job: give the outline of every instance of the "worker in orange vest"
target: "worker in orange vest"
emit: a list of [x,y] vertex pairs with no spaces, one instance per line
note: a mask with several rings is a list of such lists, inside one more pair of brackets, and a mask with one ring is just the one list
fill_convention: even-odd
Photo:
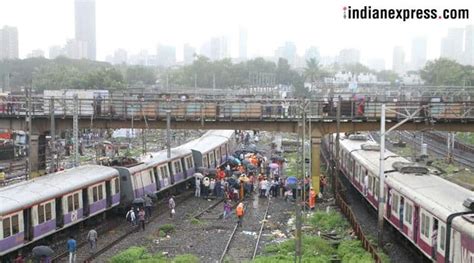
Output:
[[313,188],[312,186],[310,189],[309,202],[309,206],[311,210],[314,210],[316,201],[316,193]]
[[236,210],[236,214],[238,218],[238,226],[242,227],[242,223],[244,215],[244,206],[242,202],[240,202],[237,207]]

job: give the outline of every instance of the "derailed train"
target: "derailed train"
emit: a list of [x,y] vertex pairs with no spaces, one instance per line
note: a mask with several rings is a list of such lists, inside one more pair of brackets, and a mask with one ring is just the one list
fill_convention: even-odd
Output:
[[[385,204],[385,219],[421,252],[427,257],[436,262],[474,262],[474,192],[432,174],[427,168],[414,165],[406,159],[386,150],[385,157],[385,178],[384,182]],[[356,189],[360,192],[371,206],[377,210],[380,187],[378,178],[380,149],[376,143],[368,139],[366,135],[358,135],[340,136],[340,166],[342,172]],[[335,148],[331,153],[335,155]]]
[[225,162],[232,151],[234,131],[223,130],[221,131],[208,131],[201,137],[175,148],[171,149],[171,158],[168,158],[166,150],[150,154],[139,163],[128,167],[108,167],[96,165],[87,165],[40,177],[0,189],[0,257],[13,251],[109,210],[130,205],[135,198],[139,198],[149,194],[157,194],[190,180],[197,167],[215,167]]

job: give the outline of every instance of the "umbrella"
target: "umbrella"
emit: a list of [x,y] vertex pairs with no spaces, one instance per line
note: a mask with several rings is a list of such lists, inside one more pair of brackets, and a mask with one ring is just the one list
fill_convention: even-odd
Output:
[[253,156],[253,153],[248,153],[244,155],[245,158],[249,158],[249,157]]
[[40,245],[42,246],[37,246],[33,248],[32,252],[34,257],[48,257],[53,255],[54,253],[54,251],[48,246]]
[[143,205],[144,201],[145,202],[143,198],[135,198],[132,203],[132,204],[137,205],[137,204],[139,205]]
[[293,176],[289,177],[287,179],[287,184],[291,185],[292,184],[296,185],[297,183],[297,178]]
[[229,157],[230,162],[234,164],[239,165],[241,164],[241,161],[239,159],[232,156]]
[[244,182],[248,182],[250,180],[247,176],[243,175],[241,175],[240,178],[240,180]]
[[208,169],[208,174],[211,175],[216,175],[217,174],[217,170],[212,168],[213,169]]
[[279,165],[276,163],[273,163],[269,164],[269,166],[272,170],[273,169],[279,168]]
[[243,165],[249,165],[250,163],[251,162],[247,159],[244,159],[242,162]]
[[240,176],[242,173],[239,171],[235,171],[234,170],[233,175]]
[[196,172],[196,174],[195,172],[193,176],[197,178],[202,179],[203,178],[203,174],[198,172]]
[[207,172],[207,168],[205,167],[200,167],[196,168],[196,170],[197,173],[205,174]]

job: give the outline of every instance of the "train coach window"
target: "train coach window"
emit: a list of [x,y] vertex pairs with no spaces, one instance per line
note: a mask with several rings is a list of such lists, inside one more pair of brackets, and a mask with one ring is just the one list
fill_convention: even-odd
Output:
[[45,220],[44,206],[42,205],[38,205],[38,223],[40,224],[44,222]]
[[72,212],[74,210],[73,205],[73,196],[71,195],[67,197],[68,211],[68,212]]
[[17,215],[15,215],[11,217],[11,223],[12,235],[14,235],[18,233],[19,233],[19,216]]
[[424,213],[422,211],[421,216],[421,234],[427,238],[429,238],[430,232],[430,217]]
[[52,218],[52,208],[51,210],[52,206],[51,203],[47,203],[45,206],[45,215],[46,215],[45,217],[46,221],[51,220]]
[[151,182],[154,183],[154,178],[152,170],[150,170],[149,173],[149,177]]
[[441,225],[439,229],[440,229],[439,232],[438,237],[439,241],[437,242],[439,245],[439,249],[443,251],[444,253],[445,247],[446,231],[446,229],[444,225]]
[[114,184],[115,188],[115,192],[116,194],[119,193],[119,180],[117,179],[115,179]]
[[74,210],[80,209],[79,208],[79,193],[75,193],[73,197],[74,203]]
[[102,184],[98,186],[98,200],[102,200],[103,198],[103,188]]
[[11,221],[9,217],[8,218],[4,218],[2,221],[3,225],[3,238],[7,238],[7,237],[11,236]]
[[406,222],[411,225],[412,223],[412,213],[413,207],[410,203],[406,202],[405,207],[406,207],[405,212],[405,217],[404,215],[405,222]]
[[186,159],[185,157],[186,163],[186,169],[189,169],[193,167],[193,162],[192,157],[187,157]]
[[93,195],[93,202],[96,202],[98,199],[97,187],[93,187],[92,189]]
[[398,215],[399,201],[399,196],[397,194],[393,194],[392,199],[392,211],[396,212],[393,214]]
[[175,161],[174,163],[175,173],[182,173],[182,171],[181,166],[179,161]]

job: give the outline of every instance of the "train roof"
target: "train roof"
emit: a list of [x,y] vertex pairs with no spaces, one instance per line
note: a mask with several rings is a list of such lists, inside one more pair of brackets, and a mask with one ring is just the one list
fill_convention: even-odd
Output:
[[[424,208],[435,215],[439,218],[445,220],[450,214],[469,210],[463,206],[463,201],[470,197],[474,197],[474,192],[451,182],[433,174],[419,175],[411,173],[401,173],[393,170],[392,166],[396,161],[409,162],[408,160],[389,151],[386,151],[386,159],[384,165],[385,171],[394,171],[386,174],[386,182],[391,185],[394,189],[418,204],[422,204]],[[355,150],[361,149],[361,145],[368,142],[347,139],[343,139],[340,144],[345,148],[353,152],[354,157],[369,167],[373,174],[378,175],[379,163],[379,152],[375,151]]]
[[235,132],[232,130],[211,130],[213,131],[208,131],[204,136],[197,140],[193,146],[192,145],[192,150],[202,152],[200,153],[205,153],[228,141],[232,136]]
[[2,216],[31,206],[63,195],[90,185],[106,180],[108,180],[118,175],[118,171],[110,167],[95,165],[86,165],[59,172],[39,177],[0,189],[0,216]]

